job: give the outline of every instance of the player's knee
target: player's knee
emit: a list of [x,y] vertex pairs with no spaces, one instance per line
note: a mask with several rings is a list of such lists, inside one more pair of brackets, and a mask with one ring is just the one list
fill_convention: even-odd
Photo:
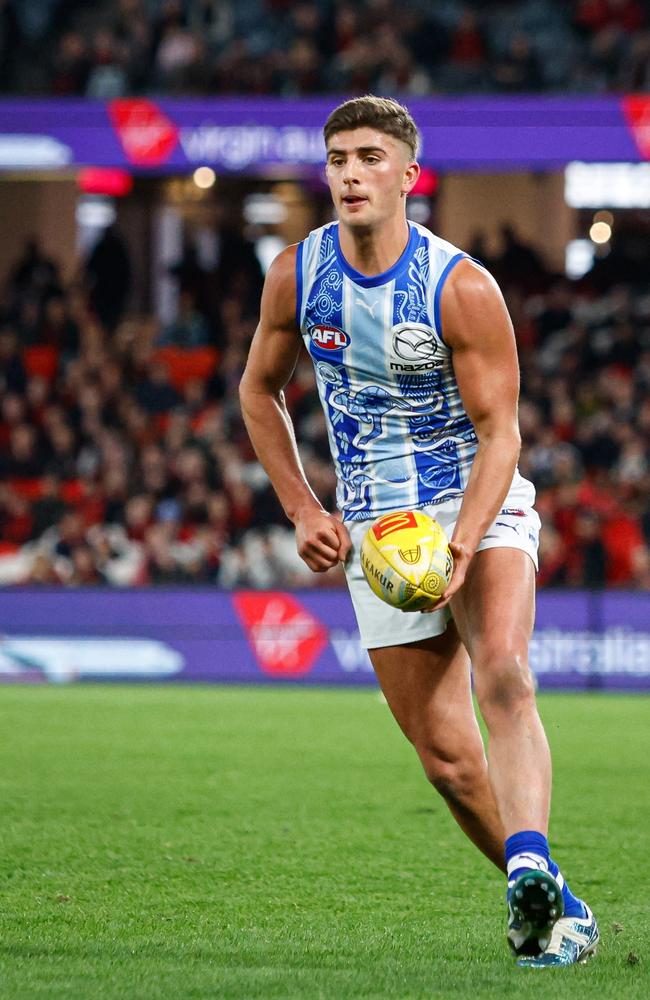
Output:
[[474,674],[476,694],[482,714],[489,725],[489,715],[496,712],[511,713],[524,710],[535,702],[534,682],[527,661],[525,650],[511,649],[497,649],[481,658],[480,662],[475,664]]
[[452,760],[443,758],[438,752],[428,747],[416,747],[426,775],[431,784],[447,801],[461,803],[471,796],[474,789],[481,778],[484,767],[484,762],[482,758],[476,760],[468,756]]

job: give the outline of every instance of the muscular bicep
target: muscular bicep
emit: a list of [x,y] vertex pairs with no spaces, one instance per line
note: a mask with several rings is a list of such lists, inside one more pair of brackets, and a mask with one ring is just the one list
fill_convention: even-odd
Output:
[[519,369],[513,327],[503,298],[496,282],[483,268],[469,261],[461,261],[455,268],[443,289],[441,307],[445,339],[451,348],[453,365],[463,404],[480,438],[487,435],[518,432],[517,410],[519,391]]
[[245,372],[242,381],[242,390],[275,394],[281,391],[292,375],[301,347],[301,342],[295,316],[296,304],[295,247],[289,247],[278,256],[271,266],[266,278],[260,306],[260,320],[251,344]]

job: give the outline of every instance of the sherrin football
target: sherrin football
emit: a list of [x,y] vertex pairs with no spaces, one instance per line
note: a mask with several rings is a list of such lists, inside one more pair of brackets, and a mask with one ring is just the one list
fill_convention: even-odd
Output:
[[374,593],[386,603],[403,611],[418,611],[435,606],[444,592],[453,572],[453,559],[445,532],[438,522],[423,512],[415,510],[392,512],[379,518],[368,528],[361,545],[361,563],[364,574]]

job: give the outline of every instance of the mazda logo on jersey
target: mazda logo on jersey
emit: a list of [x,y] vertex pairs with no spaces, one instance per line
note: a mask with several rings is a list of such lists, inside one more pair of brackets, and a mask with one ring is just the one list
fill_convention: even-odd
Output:
[[424,324],[407,322],[395,325],[391,330],[392,340],[392,357],[389,368],[393,371],[416,372],[425,372],[440,368],[444,364],[440,345],[432,328]]
[[314,325],[309,330],[309,335],[313,344],[322,350],[333,351],[343,349],[350,345],[350,337],[346,332],[337,327],[326,325]]

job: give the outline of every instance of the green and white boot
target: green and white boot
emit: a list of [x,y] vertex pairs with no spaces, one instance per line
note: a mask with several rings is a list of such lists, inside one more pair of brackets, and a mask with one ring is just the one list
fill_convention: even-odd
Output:
[[507,940],[515,956],[538,957],[544,953],[550,943],[554,924],[563,916],[564,904],[561,889],[557,882],[548,872],[540,870],[530,870],[521,874],[508,889],[507,897],[508,907],[508,923]]

